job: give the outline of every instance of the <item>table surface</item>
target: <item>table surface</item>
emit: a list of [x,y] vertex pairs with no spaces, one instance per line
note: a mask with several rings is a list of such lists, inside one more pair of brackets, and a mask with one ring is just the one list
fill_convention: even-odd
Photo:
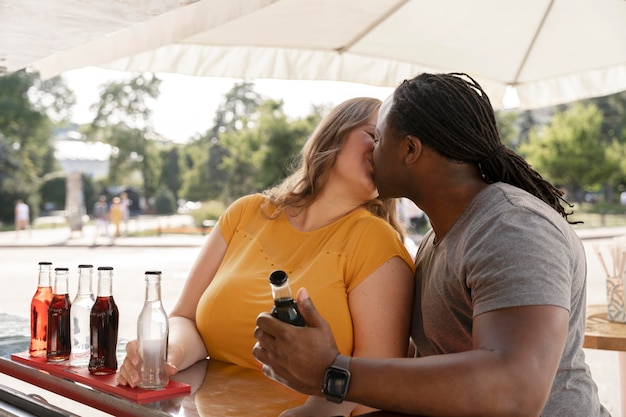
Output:
[[626,323],[608,321],[607,305],[589,305],[587,308],[587,316],[584,342],[583,347],[593,349],[609,350],[626,352]]
[[[191,395],[144,404],[140,404],[96,390],[75,382],[54,376],[7,358],[0,357],[0,372],[120,417],[141,415],[146,416],[169,416],[182,415],[187,416],[220,417],[241,416],[253,410],[256,417],[276,417],[284,410],[303,404],[307,397],[270,380],[257,371],[213,360],[202,360],[171,378],[189,384],[191,388]],[[607,320],[607,305],[589,305],[587,309],[587,315],[584,344],[585,348],[619,351],[626,352],[626,324]],[[371,414],[372,417],[403,416],[402,414],[380,412]]]
[[202,360],[171,378],[191,385],[191,395],[149,403],[141,404],[108,394],[69,380],[57,377],[29,366],[13,361],[8,358],[0,358],[0,372],[11,376],[117,416],[174,416],[178,415],[212,417],[224,417],[245,415],[254,409],[254,416],[265,417],[277,417],[283,410],[303,404],[307,397],[291,390],[265,377],[261,372],[213,360]]

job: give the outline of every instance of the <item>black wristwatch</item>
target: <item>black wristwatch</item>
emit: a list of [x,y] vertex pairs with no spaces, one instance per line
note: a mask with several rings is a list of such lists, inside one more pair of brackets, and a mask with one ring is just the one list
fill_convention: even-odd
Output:
[[340,403],[344,400],[347,393],[351,376],[349,368],[351,357],[340,354],[338,354],[330,367],[326,370],[322,386],[322,391],[328,401],[336,403]]

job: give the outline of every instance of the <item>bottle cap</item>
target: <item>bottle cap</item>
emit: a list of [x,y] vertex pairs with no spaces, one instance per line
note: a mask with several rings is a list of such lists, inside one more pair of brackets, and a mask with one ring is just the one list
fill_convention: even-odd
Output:
[[280,286],[284,284],[287,281],[288,277],[286,273],[282,270],[276,270],[272,272],[271,272],[269,276],[269,279],[271,284],[276,286]]

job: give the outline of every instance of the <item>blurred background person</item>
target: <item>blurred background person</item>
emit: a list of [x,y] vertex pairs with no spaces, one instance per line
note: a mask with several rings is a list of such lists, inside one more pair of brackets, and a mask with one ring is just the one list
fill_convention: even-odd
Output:
[[93,217],[94,215],[95,226],[94,239],[93,244],[95,245],[99,236],[104,232],[105,236],[110,239],[109,229],[108,231],[109,221],[109,209],[105,195],[100,195],[99,200],[94,204]]
[[30,230],[30,213],[29,206],[21,199],[17,199],[15,207],[15,221],[16,237],[19,237],[20,230]]
[[118,237],[121,235],[120,230],[120,225],[124,217],[123,208],[120,197],[115,197],[113,198],[111,206],[109,210],[109,217],[111,222],[114,226],[115,230],[114,233],[114,237]]

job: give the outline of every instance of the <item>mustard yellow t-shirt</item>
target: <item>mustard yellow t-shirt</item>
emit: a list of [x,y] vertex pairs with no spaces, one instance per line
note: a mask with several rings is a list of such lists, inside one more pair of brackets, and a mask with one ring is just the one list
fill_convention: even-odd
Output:
[[[261,207],[267,198],[259,193],[241,198],[232,204],[219,220],[219,227],[229,247],[212,282],[201,296],[196,313],[196,323],[211,358],[253,368],[261,367],[251,354],[255,341],[253,334],[257,314],[271,310],[273,303],[268,277],[273,270],[281,269],[287,272],[294,297],[298,288],[306,287],[317,309],[330,324],[340,351],[346,355],[353,352],[353,328],[347,298],[349,292],[385,262],[398,255],[414,270],[413,261],[396,233],[388,223],[365,210],[357,210],[338,220],[315,231],[301,232],[292,226],[284,213],[272,221],[263,215]],[[272,212],[273,206],[269,205],[265,212]]]

